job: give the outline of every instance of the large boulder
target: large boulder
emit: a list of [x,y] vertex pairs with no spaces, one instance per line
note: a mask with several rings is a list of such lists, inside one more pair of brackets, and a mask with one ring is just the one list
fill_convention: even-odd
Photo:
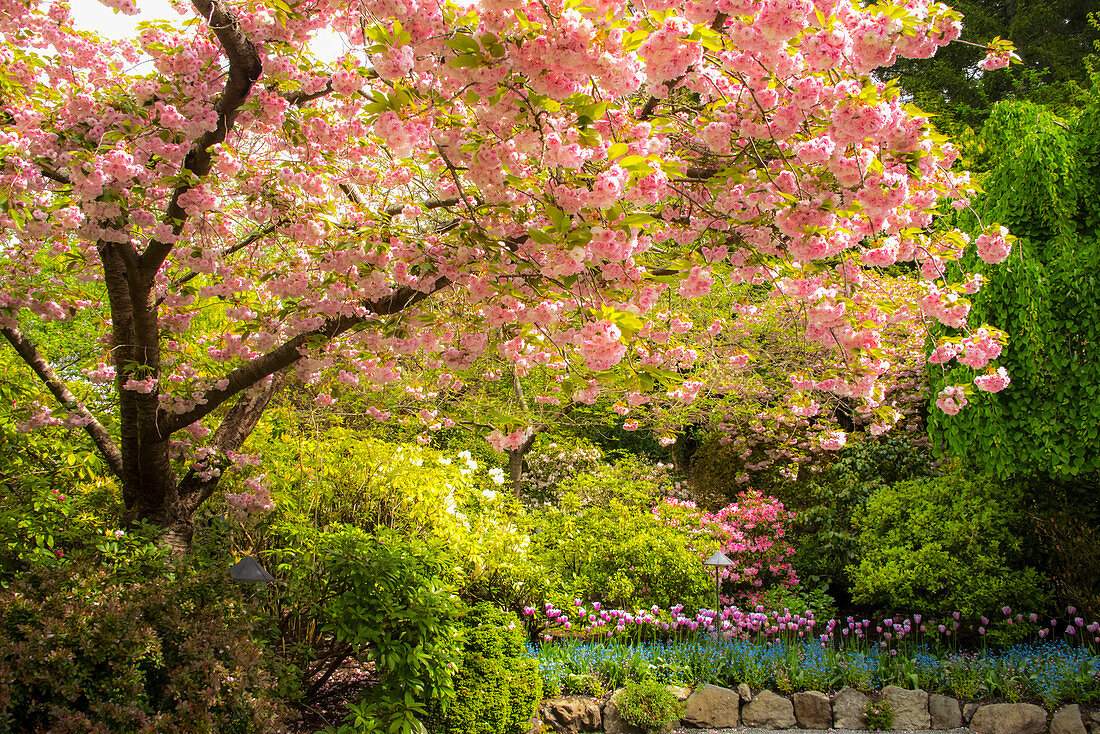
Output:
[[710,684],[696,690],[688,697],[686,709],[682,719],[683,723],[692,727],[710,729],[734,728],[740,725],[740,697],[736,691]]
[[1077,704],[1074,704],[1061,707],[1054,715],[1050,724],[1050,734],[1087,734],[1083,721],[1080,709]]
[[692,689],[686,686],[676,685],[669,685],[668,688],[675,698],[681,703],[686,702],[693,692]]
[[962,715],[959,702],[956,698],[937,693],[931,693],[928,704],[932,730],[948,730],[958,728],[963,725]]
[[797,723],[794,713],[794,708],[791,701],[768,690],[764,690],[755,696],[753,700],[744,706],[741,713],[742,722],[745,726],[752,727],[783,729],[794,727]]
[[890,685],[883,689],[883,698],[890,706],[894,713],[894,728],[901,730],[910,729],[928,729],[930,725],[930,717],[928,703],[928,693],[923,690],[909,690]]
[[970,729],[977,734],[1047,734],[1047,712],[1042,708],[1033,704],[989,704],[979,706],[969,724]]
[[833,727],[832,706],[828,697],[823,693],[815,691],[794,693],[793,702],[795,717],[800,728],[808,729],[828,729]]
[[865,729],[863,715],[865,707],[869,699],[866,695],[853,688],[846,686],[833,698],[833,726],[838,729]]
[[589,732],[598,731],[601,727],[602,720],[600,707],[594,699],[581,697],[563,697],[543,701],[538,708],[539,718],[558,734],[579,734],[579,732]]

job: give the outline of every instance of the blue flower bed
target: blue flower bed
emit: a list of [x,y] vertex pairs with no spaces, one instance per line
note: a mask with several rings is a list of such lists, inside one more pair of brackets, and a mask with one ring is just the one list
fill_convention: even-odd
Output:
[[655,679],[659,681],[730,686],[746,682],[753,690],[768,688],[788,693],[799,690],[835,691],[846,685],[869,692],[890,685],[949,693],[968,700],[989,698],[1038,702],[1051,709],[1066,701],[1082,703],[1100,701],[1100,657],[1088,648],[1062,641],[1032,641],[1005,649],[962,652],[923,643],[886,649],[866,644],[828,644],[819,640],[778,640],[760,641],[711,635],[680,641],[624,643],[559,640],[528,646],[528,654],[538,659],[547,693],[561,692],[568,676],[591,676],[609,687],[619,687],[629,680]]

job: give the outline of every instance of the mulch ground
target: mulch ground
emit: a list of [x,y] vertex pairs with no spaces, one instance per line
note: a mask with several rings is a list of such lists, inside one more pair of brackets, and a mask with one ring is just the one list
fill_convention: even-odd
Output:
[[339,668],[316,695],[290,715],[298,717],[288,721],[286,731],[290,734],[314,733],[328,726],[338,727],[347,711],[346,702],[357,702],[374,682],[372,671],[365,665],[356,660],[352,659]]

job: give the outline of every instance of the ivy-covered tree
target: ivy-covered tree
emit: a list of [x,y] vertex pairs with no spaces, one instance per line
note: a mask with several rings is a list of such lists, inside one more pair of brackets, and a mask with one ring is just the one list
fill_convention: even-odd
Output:
[[[1100,102],[1095,96],[1072,124],[1033,103],[1002,103],[995,108],[983,133],[986,148],[997,153],[984,186],[986,193],[974,206],[983,221],[999,217],[1019,238],[1011,257],[999,266],[983,268],[980,262],[968,263],[984,273],[985,283],[973,303],[972,317],[999,323],[1012,335],[999,360],[1011,376],[1012,384],[1000,394],[972,394],[969,387],[960,393],[972,407],[956,415],[931,414],[932,433],[954,452],[999,475],[1094,483],[1100,478],[1100,338],[1100,279],[1095,268],[1100,255]],[[954,384],[973,380],[971,368],[940,369],[933,365],[933,385],[943,402]],[[959,349],[970,337],[956,336]],[[971,217],[975,229],[981,225]]]
[[[943,131],[957,135],[965,125],[978,129],[998,101],[1011,99],[1032,101],[1057,108],[1073,105],[1082,101],[1089,86],[1089,71],[1084,59],[1096,52],[1094,43],[1100,39],[1100,28],[1090,22],[1089,14],[1098,8],[1091,0],[960,0],[953,5],[964,15],[963,39],[971,44],[955,44],[930,59],[902,59],[881,74],[886,79],[895,79],[921,109],[938,116],[935,123]],[[984,53],[982,46],[999,37],[1011,40],[1022,62],[1000,73],[983,73],[978,64]]]

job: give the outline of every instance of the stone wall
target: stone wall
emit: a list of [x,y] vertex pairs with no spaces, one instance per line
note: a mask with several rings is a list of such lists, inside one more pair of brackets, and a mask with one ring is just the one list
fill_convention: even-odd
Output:
[[[888,701],[895,715],[894,730],[951,730],[965,727],[975,734],[1100,734],[1100,709],[1082,711],[1077,704],[1065,705],[1052,713],[1035,704],[985,703],[964,703],[951,696],[889,686],[873,697],[847,686],[832,696],[816,691],[800,692],[788,697],[765,689],[754,694],[743,683],[736,690],[710,685],[690,691],[675,686],[673,690],[685,706],[680,728],[727,729],[742,726],[775,729],[831,729],[864,730],[863,709],[872,698]],[[574,697],[545,700],[541,703],[531,733],[579,734],[583,732],[605,732],[609,734],[642,734],[619,716],[617,691],[602,699],[590,699]]]

